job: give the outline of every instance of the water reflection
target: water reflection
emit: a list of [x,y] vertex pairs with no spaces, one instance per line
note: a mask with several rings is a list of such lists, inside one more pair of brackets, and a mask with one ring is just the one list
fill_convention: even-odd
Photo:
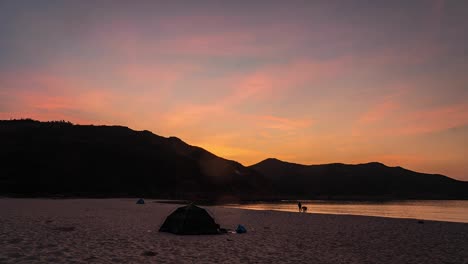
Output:
[[[376,202],[337,201],[308,200],[301,200],[302,204],[308,207],[307,213],[342,214],[376,216],[400,218],[409,218],[444,221],[468,223],[468,201],[448,200],[431,200]],[[294,212],[298,212],[297,201],[284,201],[276,203],[263,203],[235,204],[225,205],[229,207],[257,210],[272,210]]]

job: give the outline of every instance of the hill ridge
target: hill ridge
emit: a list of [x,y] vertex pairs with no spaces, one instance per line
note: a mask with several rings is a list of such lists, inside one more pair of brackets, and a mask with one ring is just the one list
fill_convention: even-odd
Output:
[[[121,196],[133,195],[140,196],[151,196],[169,198],[195,198],[218,199],[225,197],[244,198],[255,190],[260,196],[263,190],[268,190],[268,185],[263,176],[237,162],[224,159],[202,148],[190,145],[176,137],[163,137],[146,130],[138,131],[122,126],[75,125],[65,121],[51,122],[42,122],[28,119],[0,121],[0,164],[4,172],[0,177],[0,193],[6,194],[33,195],[62,194],[84,196],[90,195]],[[247,177],[236,177],[240,174]]]
[[268,158],[256,164],[249,166],[271,180],[275,190],[280,194],[286,196],[298,196],[319,197],[340,196],[355,197],[360,196],[373,197],[378,196],[383,197],[404,199],[409,198],[433,199],[447,198],[468,199],[468,182],[460,181],[441,175],[415,172],[401,167],[391,167],[379,162],[374,162],[355,164],[336,163],[313,165],[305,165],[287,162],[272,158]]
[[0,120],[0,164],[2,171],[0,178],[0,194],[37,196],[44,195],[95,196],[148,196],[170,198],[224,200],[228,199],[241,200],[299,198],[297,199],[328,197],[386,197],[394,199],[468,199],[468,182],[458,181],[442,175],[419,173],[399,167],[389,167],[379,162],[373,162],[353,165],[338,163],[315,165],[307,165],[285,162],[275,158],[270,158],[248,167],[244,166],[238,162],[222,158],[198,146],[193,146],[174,136],[162,137],[148,130],[136,131],[124,126],[113,126],[77,125],[64,121],[43,122],[28,119],[24,120]]

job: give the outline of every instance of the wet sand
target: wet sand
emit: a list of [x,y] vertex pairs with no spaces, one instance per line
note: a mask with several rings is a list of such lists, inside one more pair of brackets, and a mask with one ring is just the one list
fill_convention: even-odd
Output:
[[179,205],[148,202],[144,205],[135,205],[136,199],[76,199],[62,200],[40,199],[15,199],[5,198],[0,200],[0,263],[275,263],[441,263],[468,264],[468,224],[430,221],[420,224],[415,219],[400,219],[360,216],[290,213],[292,212],[258,211],[218,207],[205,207],[222,227],[233,229],[239,224],[245,225],[248,230],[247,234],[231,234],[204,236],[181,236],[157,232],[164,219]]

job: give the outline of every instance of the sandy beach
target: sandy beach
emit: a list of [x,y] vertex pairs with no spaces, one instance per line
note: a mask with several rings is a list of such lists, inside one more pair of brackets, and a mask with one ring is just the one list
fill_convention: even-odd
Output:
[[167,215],[180,205],[156,203],[149,201],[144,205],[135,205],[136,199],[71,199],[63,200],[41,199],[15,199],[5,198],[0,200],[0,263],[275,263],[428,263],[461,264],[468,263],[468,224],[428,221],[421,225],[415,219],[399,219],[359,216],[314,214],[313,212],[305,214],[285,212],[244,210],[217,206],[205,207],[222,227],[233,229],[239,224],[245,225],[249,232],[245,234],[234,234],[195,236],[180,236],[157,231]]

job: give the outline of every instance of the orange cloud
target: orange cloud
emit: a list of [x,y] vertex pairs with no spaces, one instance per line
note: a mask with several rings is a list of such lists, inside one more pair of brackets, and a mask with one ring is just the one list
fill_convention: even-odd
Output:
[[62,76],[56,76],[44,73],[20,73],[4,75],[0,78],[4,81],[4,93],[14,100],[15,104],[9,104],[7,113],[1,115],[6,118],[18,118],[29,117],[41,120],[62,119],[82,123],[105,123],[112,122],[112,118],[108,118],[115,109],[113,109],[113,104],[116,100],[120,100],[118,94],[107,91],[89,85],[78,79],[74,79]]
[[300,129],[304,129],[308,127],[312,124],[312,121],[308,119],[294,119],[278,117],[276,116],[267,115],[265,116],[261,116],[257,118],[259,123],[261,127],[271,129],[275,129],[279,130],[288,131]]
[[417,110],[410,108],[406,105],[402,105],[394,101],[384,101],[373,108],[360,117],[356,121],[352,131],[354,136],[385,137],[390,137],[416,135],[421,134],[438,132],[452,128],[468,125],[468,104],[463,103],[436,107],[422,110]]
[[383,119],[387,117],[395,110],[400,106],[395,102],[391,101],[385,101],[375,106],[365,113],[358,119],[358,123],[363,124],[367,124],[372,123],[383,120]]

